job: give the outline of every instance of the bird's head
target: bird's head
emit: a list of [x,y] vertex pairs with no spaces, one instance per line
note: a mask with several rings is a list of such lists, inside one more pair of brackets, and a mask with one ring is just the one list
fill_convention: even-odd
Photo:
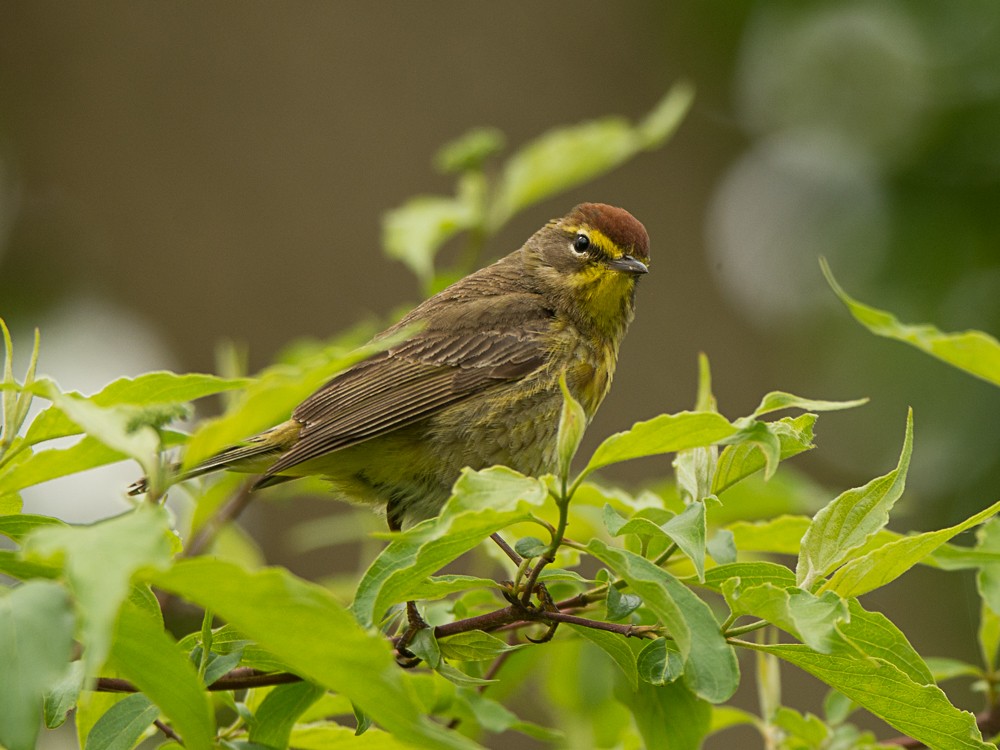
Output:
[[560,307],[574,317],[609,333],[623,333],[633,314],[635,289],[638,278],[648,272],[649,254],[649,238],[644,226],[628,212],[623,209],[599,203],[585,203],[577,206],[565,216],[548,224],[531,238],[525,247],[528,263],[558,301]]

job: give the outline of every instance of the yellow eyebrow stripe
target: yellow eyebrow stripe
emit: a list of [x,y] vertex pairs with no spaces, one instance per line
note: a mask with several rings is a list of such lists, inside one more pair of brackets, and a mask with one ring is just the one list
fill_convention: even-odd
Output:
[[566,226],[565,228],[571,232],[585,232],[590,239],[591,243],[595,245],[607,255],[613,259],[621,258],[624,254],[621,248],[612,241],[609,237],[599,230],[586,226]]

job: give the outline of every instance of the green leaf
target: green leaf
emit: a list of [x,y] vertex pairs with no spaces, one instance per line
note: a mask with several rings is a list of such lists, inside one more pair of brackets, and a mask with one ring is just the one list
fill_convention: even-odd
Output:
[[582,406],[570,393],[566,383],[565,372],[561,372],[559,382],[563,398],[557,437],[558,475],[563,482],[567,484],[572,462],[584,434],[588,422],[586,414]]
[[160,437],[155,430],[145,425],[136,425],[134,421],[135,412],[120,406],[102,407],[89,400],[49,389],[48,396],[58,408],[87,433],[110,448],[136,460],[148,475],[156,474],[159,464]]
[[180,561],[171,570],[154,575],[153,581],[157,586],[206,607],[275,656],[303,678],[345,695],[371,718],[400,739],[422,747],[468,749],[478,745],[428,720],[391,656],[390,647],[381,635],[363,630],[349,613],[324,588],[297,578],[282,568],[269,568],[253,573],[225,561],[200,558]]
[[779,588],[787,588],[795,586],[795,577],[793,571],[784,566],[777,563],[761,561],[739,562],[719,565],[706,571],[705,577],[701,584],[710,589],[721,593],[724,582],[738,578],[744,587],[748,587],[766,584],[771,584]]
[[610,547],[600,540],[594,539],[588,544],[587,551],[625,579],[634,592],[642,598],[645,604],[668,629],[670,635],[676,642],[684,664],[684,680],[695,694],[711,702],[722,702],[732,695],[739,683],[739,669],[733,649],[725,640],[710,607],[674,577],[645,559],[628,551]]
[[66,523],[53,517],[30,514],[17,514],[6,516],[0,516],[0,535],[6,536],[16,543],[20,543],[24,537],[36,529],[49,526],[66,527]]
[[864,486],[844,492],[817,513],[802,539],[796,575],[799,586],[809,589],[817,578],[827,574],[887,524],[890,510],[903,492],[912,449],[913,430],[912,410],[909,410],[903,447],[897,467],[889,473],[870,482]]
[[300,715],[325,693],[324,689],[306,682],[292,684],[280,685],[269,692],[255,712],[255,722],[250,726],[249,741],[276,748],[283,748],[288,746],[290,734]]
[[590,180],[613,169],[642,151],[659,147],[680,123],[693,98],[691,86],[680,84],[673,88],[644,121],[634,127],[622,118],[608,117],[550,131],[518,150],[504,165],[497,188],[490,226],[494,231],[520,210]]
[[647,643],[640,652],[637,658],[638,675],[644,682],[657,686],[665,685],[678,679],[683,674],[683,664],[680,655],[675,648],[671,648],[666,638],[658,638]]
[[386,212],[383,218],[382,243],[387,255],[406,264],[424,284],[434,276],[434,259],[437,252],[444,243],[461,231],[473,227],[478,217],[474,206],[460,197],[430,196],[419,196],[410,199],[401,206]]
[[[755,442],[740,442],[725,447],[721,453],[717,462],[712,490],[712,494],[719,494],[743,479],[764,468],[766,464],[766,456]],[[815,447],[813,443],[813,428],[817,418],[815,414],[805,414],[794,418],[786,417],[774,422],[768,423],[768,431],[776,436],[778,441],[778,460],[785,460]]]
[[895,666],[879,658],[854,656],[849,653],[820,654],[801,644],[769,645],[746,644],[751,648],[774,654],[806,671],[842,693],[899,731],[937,750],[989,750],[996,746],[983,742],[974,716],[951,705],[946,695],[935,685],[916,682]]
[[763,619],[789,633],[820,653],[831,653],[846,647],[837,626],[850,618],[847,603],[831,592],[818,596],[798,588],[780,588],[770,583],[747,586],[742,585],[739,579],[731,578],[723,584],[722,589],[734,615],[751,615]]
[[738,433],[739,429],[719,414],[707,412],[682,412],[673,415],[663,414],[646,421],[636,423],[631,429],[611,435],[599,445],[577,482],[596,470],[612,464],[629,460],[715,444]]
[[525,558],[530,558],[537,557],[545,553],[550,545],[535,537],[530,536],[519,539],[515,544],[514,548],[517,553]]
[[705,573],[706,523],[705,506],[703,502],[693,502],[680,513],[669,520],[660,527],[678,547],[692,561],[699,579],[703,581]]
[[661,686],[655,686],[640,681],[637,691],[629,695],[620,690],[619,698],[631,711],[646,748],[668,748],[672,750],[699,750],[710,726],[712,710],[710,705],[696,696],[683,681],[678,680]]
[[786,737],[802,740],[809,747],[821,747],[829,738],[831,731],[822,720],[812,714],[803,714],[785,706],[779,706],[772,719],[772,724],[782,730]]
[[910,325],[902,323],[891,313],[867,305],[855,300],[847,294],[835,279],[825,259],[821,258],[820,264],[828,283],[858,322],[875,334],[907,343],[949,364],[995,385],[1000,385],[1000,341],[985,332],[974,330],[957,333],[945,333],[931,325]]
[[[977,589],[986,606],[1000,615],[1000,562],[989,562],[981,565],[976,578]],[[994,518],[978,529],[976,534],[977,542],[973,551],[983,554],[1000,552],[1000,520]]]
[[633,594],[623,593],[615,585],[608,585],[605,599],[607,615],[608,619],[612,621],[619,621],[624,619],[641,606],[642,602],[641,598]]
[[168,513],[164,507],[143,505],[135,510],[90,526],[40,528],[24,541],[24,554],[29,559],[63,559],[69,584],[75,596],[81,620],[80,636],[84,646],[83,660],[88,674],[93,674],[107,656],[112,628],[120,606],[129,594],[129,583],[135,572],[144,567],[165,567],[170,561],[171,549]]
[[480,170],[485,160],[501,151],[505,144],[504,134],[496,128],[485,127],[473,129],[441,147],[434,158],[434,164],[443,173],[458,173],[473,170]]
[[129,601],[120,609],[109,662],[154,703],[171,722],[175,731],[182,736],[188,749],[211,748],[215,732],[215,727],[209,701],[195,668],[171,636],[166,633],[160,620]]
[[87,737],[86,750],[129,750],[136,746],[147,730],[158,717],[160,712],[158,707],[146,696],[139,692],[125,697],[110,708],[94,725]]
[[463,661],[481,661],[494,659],[502,654],[519,649],[519,645],[511,645],[497,637],[483,631],[475,630],[460,633],[438,641],[438,646],[443,657]]
[[744,552],[760,552],[795,555],[799,554],[802,539],[812,522],[809,517],[796,515],[783,515],[764,521],[736,521],[726,528],[733,533],[735,543],[738,549]]
[[[46,481],[127,459],[127,455],[106,445],[96,438],[87,435],[70,447],[44,450],[38,451],[12,467],[0,477],[0,492],[9,491],[17,491]],[[166,431],[162,433],[164,448],[186,440],[186,436]]]
[[69,712],[74,709],[84,684],[85,676],[82,661],[73,661],[63,676],[46,693],[44,699],[44,715],[46,727],[51,729],[61,726],[65,721]]
[[395,536],[367,570],[358,587],[352,609],[361,624],[369,628],[391,604],[407,600],[427,576],[476,546],[491,534],[511,523],[528,519],[530,508],[542,506],[548,496],[546,486],[541,482],[503,467],[494,467],[480,472],[465,470],[454,486],[453,494],[438,517],[426,520]]
[[916,683],[925,684],[933,682],[932,674],[924,661],[895,624],[879,612],[868,612],[855,600],[850,600],[849,605],[850,620],[841,623],[840,630],[843,636],[852,642],[861,654],[880,659],[896,667]]
[[60,584],[47,581],[30,581],[11,590],[0,589],[0,674],[4,675],[0,683],[0,745],[10,750],[33,750],[41,723],[44,694],[56,685],[65,673],[71,657],[74,622],[68,594]]
[[293,729],[290,736],[290,746],[300,750],[412,750],[413,745],[395,737],[386,732],[373,727],[357,737],[353,729],[334,723],[325,723],[306,726],[300,726]]
[[792,408],[815,412],[842,410],[853,408],[866,404],[869,399],[865,398],[846,401],[832,401],[807,399],[786,392],[774,391],[765,395],[759,405],[750,416],[755,418],[775,411]]
[[1000,501],[954,526],[898,539],[848,561],[821,587],[821,591],[832,591],[843,597],[857,597],[887,584],[926,558],[946,542],[958,534],[979,524],[1000,512]]
[[630,689],[635,690],[638,686],[638,675],[636,657],[624,638],[616,634],[584,626],[570,625],[571,629],[584,639],[592,643],[611,658],[611,659],[621,671]]

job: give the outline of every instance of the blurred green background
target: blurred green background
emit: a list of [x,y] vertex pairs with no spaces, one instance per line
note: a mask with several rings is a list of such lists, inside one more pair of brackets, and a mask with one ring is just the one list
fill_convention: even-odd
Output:
[[[1000,497],[1000,393],[899,343],[876,338],[854,323],[821,278],[817,257],[824,254],[849,293],[909,321],[1000,333],[1000,5],[993,0],[882,2],[588,2],[527,4],[507,13],[488,3],[67,3],[3,0],[0,4],[0,309],[23,353],[35,325],[42,329],[41,369],[66,387],[91,392],[115,377],[154,369],[213,370],[219,340],[245,343],[254,370],[297,336],[322,337],[417,301],[421,290],[412,273],[380,251],[380,215],[415,194],[450,192],[451,180],[430,167],[437,147],[477,125],[496,126],[513,149],[552,127],[613,114],[641,118],[679,78],[696,86],[695,105],[673,140],[595,182],[517,215],[485,250],[490,259],[507,253],[545,222],[585,199],[622,205],[644,222],[652,239],[652,264],[612,390],[583,448],[639,419],[693,404],[698,351],[710,356],[720,408],[730,418],[750,412],[765,391],[780,389],[815,398],[872,397],[868,407],[820,418],[816,451],[794,462],[835,493],[889,470],[899,453],[907,405],[915,409],[916,439],[910,479],[893,527],[921,530],[953,523]],[[969,579],[924,571],[912,574],[870,604],[885,607],[923,653],[974,659],[975,600]],[[54,482],[25,495],[26,509],[83,521],[117,512],[134,469],[123,465],[87,481]],[[250,522],[273,560],[298,564],[276,524],[315,507],[260,508]],[[633,487],[669,473],[669,463],[640,461],[611,476]],[[310,575],[317,561],[305,560],[297,570]]]

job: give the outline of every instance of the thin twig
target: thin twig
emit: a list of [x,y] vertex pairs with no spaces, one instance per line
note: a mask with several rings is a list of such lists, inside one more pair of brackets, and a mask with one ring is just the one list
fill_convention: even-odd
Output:
[[154,720],[154,725],[168,738],[178,743],[179,745],[184,746],[182,738],[174,732],[174,730],[159,719]]

